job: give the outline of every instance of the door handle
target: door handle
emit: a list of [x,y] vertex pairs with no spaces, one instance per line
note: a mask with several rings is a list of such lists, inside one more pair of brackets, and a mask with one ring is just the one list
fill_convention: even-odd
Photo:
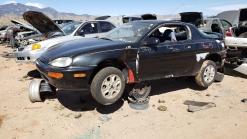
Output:
[[190,46],[185,46],[185,48],[190,49],[192,47]]

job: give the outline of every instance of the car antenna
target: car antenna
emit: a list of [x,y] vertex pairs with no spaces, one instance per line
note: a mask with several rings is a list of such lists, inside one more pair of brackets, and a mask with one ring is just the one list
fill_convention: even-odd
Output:
[[169,14],[168,19],[171,15],[172,14],[177,10],[183,6],[185,4],[183,4],[180,6],[172,12]]

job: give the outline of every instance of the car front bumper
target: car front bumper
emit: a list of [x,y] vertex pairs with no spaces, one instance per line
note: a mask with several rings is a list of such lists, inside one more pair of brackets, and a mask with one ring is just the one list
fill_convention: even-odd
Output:
[[16,51],[14,52],[14,56],[16,57],[15,61],[18,63],[26,63],[31,62],[35,63],[36,59],[38,59],[43,52],[44,51],[37,51],[33,50],[35,51],[29,50],[25,50],[21,51]]
[[[42,61],[39,59],[37,59],[36,62],[36,66],[38,71],[40,72],[41,76],[45,81],[59,89],[68,90],[84,90],[88,88],[88,84],[92,73],[96,66],[92,66],[74,67],[69,67],[63,68],[53,67],[48,64],[46,64]],[[59,79],[51,77],[48,74],[48,72],[53,72],[62,73],[63,75],[63,77]],[[74,77],[74,73],[75,75],[77,73],[84,73],[87,75],[84,77]]]

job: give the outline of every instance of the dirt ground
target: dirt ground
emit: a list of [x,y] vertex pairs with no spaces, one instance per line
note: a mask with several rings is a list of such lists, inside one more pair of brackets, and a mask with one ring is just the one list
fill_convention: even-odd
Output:
[[[243,98],[247,98],[247,79],[229,76],[226,75],[223,81],[219,83],[213,83],[209,88],[203,88],[199,86],[194,82],[189,80],[185,77],[157,80],[152,82],[152,89],[149,104],[149,108],[145,110],[135,110],[129,107],[126,96],[115,104],[108,106],[103,106],[97,103],[92,97],[89,91],[77,92],[58,90],[56,96],[48,98],[44,102],[34,103],[29,102],[28,91],[29,83],[33,80],[41,80],[35,70],[35,65],[31,63],[27,64],[20,64],[15,62],[12,55],[13,49],[9,48],[4,45],[0,45],[0,81],[1,85],[0,98],[0,139],[33,139],[37,138],[42,139],[112,139],[120,138],[139,139],[148,139],[152,138],[159,139],[170,139],[174,138],[179,139],[247,139],[247,103],[240,102]],[[213,102],[217,106],[192,113],[187,111],[189,106],[182,104],[187,100],[191,100],[203,102]],[[160,111],[157,109],[161,105],[166,106],[168,111]],[[108,119],[102,122],[102,118]]]

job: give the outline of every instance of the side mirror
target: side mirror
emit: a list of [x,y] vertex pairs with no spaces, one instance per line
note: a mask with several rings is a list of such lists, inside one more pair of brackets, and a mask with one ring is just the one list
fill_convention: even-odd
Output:
[[83,30],[79,30],[78,29],[77,34],[80,36],[84,35],[84,30],[82,29]]
[[151,37],[143,44],[147,46],[156,45],[160,43],[160,40],[157,38],[155,37]]

